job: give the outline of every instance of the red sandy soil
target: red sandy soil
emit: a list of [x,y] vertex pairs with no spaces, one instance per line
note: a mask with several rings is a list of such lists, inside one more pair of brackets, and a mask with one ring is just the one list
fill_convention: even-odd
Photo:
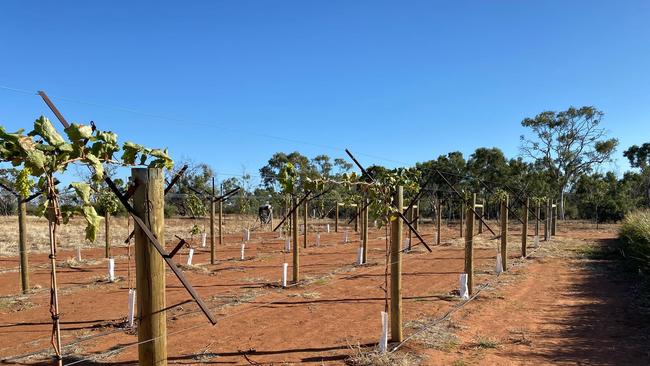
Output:
[[[285,289],[279,288],[282,263],[288,262],[291,279],[291,254],[283,253],[284,242],[274,233],[253,233],[251,242],[246,245],[246,261],[239,260],[241,235],[227,236],[225,245],[217,247],[218,264],[210,265],[208,248],[196,248],[194,259],[195,268],[183,270],[218,319],[217,326],[211,326],[172,273],[167,271],[168,354],[170,363],[195,364],[343,364],[358,346],[373,348],[379,339],[380,313],[385,307],[384,290],[385,231],[373,230],[370,236],[369,265],[355,266],[359,238],[351,231],[349,244],[342,243],[343,233],[322,234],[320,247],[314,247],[315,235],[309,234],[309,248],[301,250],[301,275],[310,281]],[[494,280],[480,295],[452,315],[452,321],[460,325],[458,346],[443,352],[425,348],[414,341],[406,343],[401,351],[419,355],[421,364],[441,365],[486,364],[626,364],[649,365],[648,340],[643,325],[628,308],[629,284],[608,276],[583,260],[553,255],[540,249],[525,260],[519,260],[519,236],[515,227],[510,233],[509,255],[515,267],[495,280],[494,263],[497,242],[486,233],[481,235],[484,248],[475,249],[477,287]],[[117,283],[106,282],[107,261],[103,257],[103,248],[83,250],[84,262],[59,269],[60,304],[65,365],[83,359],[79,364],[131,365],[137,363],[137,336],[123,325],[127,310],[128,282],[126,248],[115,248]],[[50,364],[49,269],[47,255],[31,255],[31,284],[41,288],[28,295],[19,295],[18,258],[0,258],[0,295],[5,305],[0,308],[0,358],[7,364]],[[458,239],[458,228],[443,229],[443,244],[430,253],[420,246],[403,256],[403,317],[405,321],[436,318],[462,303],[457,296],[458,280],[464,264],[462,240]],[[558,233],[558,239],[541,246],[563,246],[568,239],[606,245],[615,237],[615,231],[573,227]],[[480,335],[489,337],[499,343],[493,350],[473,346]],[[425,226],[422,231],[430,245],[434,240],[433,228]],[[58,253],[59,261],[74,257],[74,251]],[[183,249],[175,260],[185,264],[187,250]],[[513,339],[513,329],[521,332],[523,340]],[[405,327],[406,336],[416,330]]]

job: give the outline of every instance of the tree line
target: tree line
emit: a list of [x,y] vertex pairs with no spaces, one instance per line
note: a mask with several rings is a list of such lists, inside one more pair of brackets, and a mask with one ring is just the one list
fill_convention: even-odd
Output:
[[[497,147],[480,147],[468,156],[459,151],[450,152],[407,168],[417,176],[421,187],[426,189],[421,199],[420,215],[432,215],[435,200],[442,200],[445,207],[444,214],[451,219],[459,216],[461,208],[460,197],[448,186],[447,181],[466,199],[473,193],[488,203],[486,213],[489,217],[497,215],[497,201],[502,194],[529,198],[536,202],[551,199],[558,203],[560,217],[571,219],[587,219],[601,222],[620,221],[627,212],[650,205],[650,143],[627,147],[623,154],[634,168],[621,176],[601,170],[617,156],[618,140],[609,136],[607,131],[601,126],[604,113],[593,107],[586,106],[579,108],[571,107],[564,111],[546,111],[520,122],[528,131],[521,138],[518,156],[508,157]],[[277,215],[287,204],[287,197],[282,193],[279,176],[286,165],[292,164],[301,180],[322,178],[336,180],[353,171],[354,166],[345,159],[321,154],[311,158],[296,151],[274,153],[259,170],[260,182],[254,185],[251,173],[244,172],[239,176],[215,181],[215,195],[240,187],[240,191],[224,204],[224,212],[230,213],[255,214],[261,204],[271,203]],[[188,164],[189,168],[167,197],[167,215],[199,217],[206,215],[208,207],[207,198],[213,191],[214,169],[205,163],[179,162],[169,173],[169,180],[182,165]],[[310,217],[332,217],[336,202],[358,203],[361,194],[352,187],[333,186],[310,203]],[[12,196],[0,191],[0,214],[15,214],[16,205]],[[0,182],[11,185],[18,173],[12,169],[2,169],[0,173]],[[368,171],[391,170],[378,165],[368,167]],[[342,207],[342,215],[351,215],[355,209]],[[97,212],[104,212],[100,204]],[[97,192],[102,192],[102,187],[96,187]]]

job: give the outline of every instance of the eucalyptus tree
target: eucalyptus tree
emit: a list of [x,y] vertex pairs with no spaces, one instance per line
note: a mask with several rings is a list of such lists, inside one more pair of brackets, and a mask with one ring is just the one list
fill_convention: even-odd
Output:
[[610,161],[618,143],[617,139],[608,137],[608,132],[601,125],[604,113],[591,106],[585,106],[580,108],[571,107],[564,111],[545,111],[532,118],[526,118],[521,122],[522,126],[529,128],[533,134],[529,137],[522,135],[520,149],[522,156],[542,164],[549,174],[552,180],[553,187],[559,199],[560,218],[564,218],[564,196],[568,188],[581,175],[592,171],[597,165]]

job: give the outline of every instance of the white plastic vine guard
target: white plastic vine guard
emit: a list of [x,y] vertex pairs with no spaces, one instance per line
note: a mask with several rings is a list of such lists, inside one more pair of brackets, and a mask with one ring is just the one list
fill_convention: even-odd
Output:
[[283,263],[282,281],[282,287],[285,288],[286,288],[287,284],[287,279],[288,263]]
[[115,263],[114,258],[109,258],[108,267],[108,276],[109,282],[114,282],[115,280]]
[[459,290],[461,299],[464,300],[468,300],[469,298],[468,283],[467,284],[468,278],[468,277],[466,273],[464,273],[460,275],[460,286]]
[[388,334],[388,313],[383,311],[381,311],[381,321],[382,325],[379,343],[379,352],[384,354],[387,350]]
[[194,249],[190,247],[187,260],[187,265],[192,265],[192,261],[194,253]]

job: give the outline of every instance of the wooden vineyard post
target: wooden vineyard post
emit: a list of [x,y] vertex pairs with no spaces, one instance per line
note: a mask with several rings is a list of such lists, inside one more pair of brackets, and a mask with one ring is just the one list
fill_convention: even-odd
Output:
[[292,240],[293,262],[293,284],[297,283],[299,280],[299,254],[298,233],[298,201],[297,197],[293,197],[292,201],[294,209],[292,213]]
[[550,214],[551,208],[551,201],[549,198],[546,203],[545,215],[544,224],[544,240],[547,241],[549,240],[550,223],[550,219],[551,213]]
[[437,198],[436,217],[437,237],[437,245],[441,245],[441,225],[442,219],[441,221],[442,216],[441,207],[442,209],[441,200]]
[[368,221],[368,198],[365,201],[364,207],[362,211],[362,262],[363,264],[367,263],[368,243],[368,230],[369,226]]
[[[219,245],[223,245],[224,240],[223,239],[223,200],[219,200],[219,213],[218,217],[219,235]],[[222,183],[220,189],[220,194],[223,196],[224,191]]]
[[307,248],[307,238],[308,218],[308,204],[306,198],[303,205],[303,244],[304,248]]
[[535,229],[535,236],[539,237],[540,220],[541,210],[539,200],[537,200],[536,203],[536,210]]
[[551,231],[551,236],[555,236],[556,234],[557,223],[558,209],[557,204],[553,204],[552,207],[552,213],[551,218],[552,216]]
[[[166,335],[165,274],[164,260],[141,228],[136,225],[135,230],[135,249],[138,320],[138,344],[139,365],[167,365]],[[132,177],[137,186],[133,199],[135,214],[143,220],[149,229],[161,243],[164,243],[164,177],[163,169],[153,168],[132,168]]]
[[210,264],[215,265],[215,201],[214,203],[215,197],[215,186],[214,177],[212,177],[212,193],[210,201],[211,201],[210,206],[210,260]]
[[467,280],[468,292],[471,296],[474,292],[474,283],[473,279],[474,275],[474,260],[473,242],[474,220],[475,216],[469,206],[467,209],[467,217],[465,241],[465,260],[464,271],[467,275]]
[[335,211],[335,232],[337,232],[338,234],[339,220],[339,204],[337,201]]
[[527,243],[528,229],[529,215],[528,211],[529,205],[529,197],[524,202],[523,212],[522,219],[523,223],[522,227],[521,248],[521,252],[522,258],[527,258]]
[[20,270],[22,291],[25,295],[29,290],[29,275],[28,256],[26,238],[27,233],[26,220],[26,204],[21,197],[18,197],[18,210],[19,232],[19,240],[20,262]]
[[[396,218],[391,222],[390,259],[391,273],[390,294],[391,298],[390,307],[390,316],[391,338],[391,342],[401,342],[403,339],[402,324],[402,306],[401,283],[401,269],[402,265],[401,260],[401,246],[403,230],[402,220]],[[399,210],[402,210],[403,204],[403,187],[399,186],[395,195],[394,203]]]
[[105,222],[105,258],[110,258],[111,256],[110,232],[110,214],[107,209],[104,216]]
[[507,261],[508,227],[509,216],[508,207],[508,197],[507,194],[501,202],[500,216],[501,220],[501,250],[502,267],[504,271],[507,269]]
[[461,203],[460,222],[460,237],[462,238],[464,234],[463,229],[464,216],[465,204],[464,199],[462,203]]

